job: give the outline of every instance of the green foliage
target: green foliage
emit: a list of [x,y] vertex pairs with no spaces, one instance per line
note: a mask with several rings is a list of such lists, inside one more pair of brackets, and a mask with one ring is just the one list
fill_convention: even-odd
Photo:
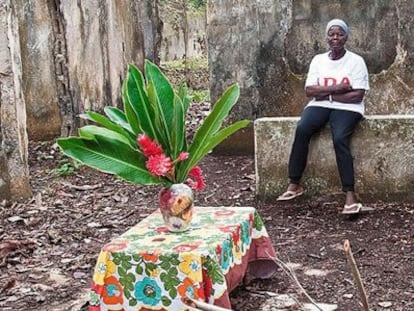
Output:
[[198,56],[200,57],[195,57],[187,59],[185,64],[182,59],[173,60],[163,63],[163,66],[168,70],[178,70],[182,71],[186,69],[193,71],[202,70],[208,70],[208,58],[205,56]]
[[187,6],[187,5],[194,9],[203,10],[207,7],[206,6],[207,0],[160,0],[161,5],[162,4],[173,5],[183,5]]
[[210,100],[210,94],[208,90],[189,90],[189,95],[194,102],[206,102]]
[[189,0],[191,6],[196,9],[200,9],[200,8],[204,9],[206,6],[207,0]]
[[62,157],[62,158],[59,162],[59,166],[53,169],[52,172],[54,175],[63,176],[67,176],[75,174],[78,168],[82,166],[83,165],[79,162],[70,158],[66,157]]
[[[106,173],[113,174],[129,182],[145,185],[158,184],[168,185],[183,182],[187,179],[190,169],[197,165],[202,159],[207,154],[221,142],[238,130],[247,126],[251,122],[247,120],[238,121],[226,127],[222,127],[224,121],[239,98],[239,86],[235,84],[229,87],[213,107],[211,112],[194,134],[192,143],[186,141],[185,117],[190,103],[190,98],[187,94],[186,88],[182,84],[177,91],[157,66],[149,61],[145,61],[145,75],[134,65],[128,66],[128,74],[122,85],[123,110],[107,106],[104,110],[105,115],[90,111],[80,116],[97,124],[81,127],[77,137],[60,138],[56,141],[63,153],[82,163]],[[159,145],[162,149],[163,154],[172,160],[173,168],[168,175],[156,176],[150,173],[147,168],[147,160],[136,140],[139,134],[144,134]],[[175,161],[182,152],[188,152],[190,157],[181,161]]]

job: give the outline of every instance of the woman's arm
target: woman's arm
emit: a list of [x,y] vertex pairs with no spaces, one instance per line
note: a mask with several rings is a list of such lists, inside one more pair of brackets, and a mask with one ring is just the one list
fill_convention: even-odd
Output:
[[309,97],[313,97],[316,101],[323,100],[329,100],[331,95],[331,99],[339,102],[346,103],[360,103],[364,96],[366,90],[360,89],[354,89],[348,84],[335,84],[337,85],[324,86],[318,85],[310,86],[306,87],[306,95]]
[[362,101],[365,94],[365,90],[363,89],[355,89],[357,90],[352,90],[348,92],[340,94],[332,94],[331,96],[332,100],[337,101],[343,103],[348,103],[350,104],[359,103]]

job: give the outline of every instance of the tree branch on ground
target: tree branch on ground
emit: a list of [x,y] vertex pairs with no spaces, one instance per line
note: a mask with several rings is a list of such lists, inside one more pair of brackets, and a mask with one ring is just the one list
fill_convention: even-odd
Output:
[[[311,304],[315,306],[318,310],[323,311],[313,299],[306,291],[300,283],[293,269],[285,263],[279,259],[273,256],[272,260],[281,268],[283,272],[287,274],[288,276],[295,284],[299,289],[300,290],[299,294],[304,294],[305,296]],[[302,304],[299,305],[303,308]]]
[[346,255],[355,281],[362,301],[363,306],[365,311],[370,311],[370,310],[366,293],[360,274],[358,269],[351,249],[349,240],[345,240],[344,243],[343,247]]

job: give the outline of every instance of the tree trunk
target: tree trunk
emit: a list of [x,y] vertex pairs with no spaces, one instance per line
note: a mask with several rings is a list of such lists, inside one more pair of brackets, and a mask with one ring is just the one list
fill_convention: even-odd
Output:
[[20,44],[17,19],[15,13],[15,8],[11,0],[0,0],[0,46],[0,144],[0,199],[12,199],[14,200],[25,199],[31,196],[31,190],[29,184],[28,153],[28,142],[26,130],[26,110],[25,103],[22,92],[21,77],[22,72],[20,54]]

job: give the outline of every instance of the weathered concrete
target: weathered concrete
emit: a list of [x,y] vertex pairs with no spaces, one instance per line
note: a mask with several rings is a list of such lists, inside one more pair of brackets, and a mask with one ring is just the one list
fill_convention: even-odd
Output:
[[[409,200],[414,198],[414,115],[394,115],[378,116],[368,116],[360,123],[355,132],[352,141],[356,181],[356,189],[365,199],[374,198],[378,200],[384,199]],[[257,187],[257,196],[262,199],[273,199],[285,191],[288,181],[287,165],[298,117],[280,117],[278,118],[260,118],[255,121],[255,151]],[[307,167],[303,179],[303,184],[309,194],[341,192],[341,189],[330,131],[328,126],[311,141]]]
[[27,104],[29,137],[33,139],[45,139],[74,134],[79,123],[78,114],[88,110],[100,111],[106,105],[119,105],[121,96],[121,83],[130,62],[142,67],[145,56],[156,61],[161,40],[157,34],[159,27],[156,3],[152,0],[127,1],[105,0],[75,1],[47,0],[35,1],[15,0],[13,4],[19,21],[22,45],[21,54],[23,66],[23,86],[25,98]]
[[[331,18],[338,17],[347,21],[351,29],[351,34],[347,47],[365,57],[370,74],[371,89],[366,98],[367,114],[414,114],[414,108],[414,43],[412,36],[414,25],[414,2],[406,0],[387,1],[383,0],[375,0],[361,1],[357,0],[343,1],[323,0],[319,1],[297,0],[235,1],[209,0],[207,12],[207,31],[211,86],[211,97],[214,102],[228,85],[238,81],[241,87],[240,99],[230,117],[234,120],[247,118],[253,120],[261,117],[298,116],[307,100],[303,90],[305,77],[311,58],[317,53],[325,51],[327,46],[324,36],[325,25]],[[246,139],[231,142],[227,149],[242,149],[249,151],[245,144],[251,134],[247,132]],[[254,145],[248,142],[247,146]]]
[[27,160],[28,156],[28,143],[26,129],[26,109],[22,91],[22,72],[20,54],[20,44],[18,27],[18,23],[14,13],[14,8],[9,0],[0,0],[0,107],[0,200],[7,199],[21,199],[28,198],[31,194],[29,183],[29,172]]
[[177,13],[171,12],[171,8],[166,4],[160,6],[160,17],[163,22],[162,39],[160,55],[162,61],[168,61],[177,59],[181,59],[186,55],[188,59],[207,55],[206,46],[206,16],[204,12],[188,10],[187,14],[187,21],[188,33],[187,46],[184,41],[185,39],[183,28],[183,22],[179,19],[177,19]]

